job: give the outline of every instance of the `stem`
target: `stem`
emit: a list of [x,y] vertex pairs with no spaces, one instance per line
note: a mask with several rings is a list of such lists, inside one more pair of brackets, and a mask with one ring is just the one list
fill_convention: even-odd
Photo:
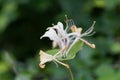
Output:
[[62,65],[66,67],[66,68],[69,72],[71,77],[71,80],[74,80],[73,74],[71,70],[71,69],[68,64],[63,63],[54,58],[55,61]]
[[71,78],[71,80],[74,80],[74,78],[71,68],[69,68],[71,67],[67,68],[70,74]]

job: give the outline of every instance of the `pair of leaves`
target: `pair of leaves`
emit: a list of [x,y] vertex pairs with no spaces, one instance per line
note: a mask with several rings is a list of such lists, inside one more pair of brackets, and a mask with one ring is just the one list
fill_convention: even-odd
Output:
[[[68,54],[65,58],[61,58],[58,60],[69,60],[75,58],[76,55],[78,51],[82,48],[83,44],[83,42],[79,40],[79,41],[76,42],[73,46],[68,53]],[[54,55],[60,50],[58,49],[51,49],[53,50],[49,50],[45,53],[48,53],[52,55]]]

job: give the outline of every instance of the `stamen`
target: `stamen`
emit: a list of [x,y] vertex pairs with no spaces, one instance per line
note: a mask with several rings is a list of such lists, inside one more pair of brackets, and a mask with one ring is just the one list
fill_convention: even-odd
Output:
[[95,34],[96,32],[95,31],[91,33],[85,33],[81,34],[81,37],[86,36],[91,36]]
[[77,30],[80,34],[82,32],[82,28],[77,28]]
[[91,36],[95,34],[96,32],[95,31],[90,34],[85,35],[87,36]]
[[66,15],[65,14],[66,20],[68,20],[68,16]]
[[74,24],[74,23],[73,19],[70,20],[71,26],[75,25]]
[[96,22],[97,21],[93,21],[93,23],[91,27],[95,27],[94,26]]
[[74,24],[71,28],[72,33],[73,32],[76,32],[77,30],[76,26]]
[[70,20],[68,19],[64,22],[66,23],[66,27],[65,31],[69,31],[70,24]]
[[92,48],[95,48],[96,47],[95,44],[92,44],[87,41],[83,39],[79,39],[88,45]]
[[71,20],[72,19],[68,20],[68,25],[70,28],[71,24]]
[[91,27],[86,31],[83,33],[89,34],[93,31],[94,27]]
[[93,21],[93,23],[91,27],[86,31],[84,32],[87,33],[88,33],[88,34],[92,32],[94,28],[94,26],[96,22],[97,21]]
[[66,25],[65,31],[67,31],[69,26],[68,25],[68,21],[65,21]]
[[91,27],[86,31],[82,34],[81,33],[81,37],[86,36],[90,36],[96,33],[94,32],[92,32],[94,28],[94,26],[96,22],[97,21],[94,21]]

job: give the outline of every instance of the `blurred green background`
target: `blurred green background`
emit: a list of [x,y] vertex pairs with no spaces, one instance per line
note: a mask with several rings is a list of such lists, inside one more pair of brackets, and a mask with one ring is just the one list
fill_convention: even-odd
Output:
[[75,79],[76,80],[120,80],[120,0],[0,0],[0,80],[70,80],[70,76],[68,72],[63,66],[59,65],[59,67],[58,67],[53,63],[47,63],[46,68],[44,69],[40,69],[38,65],[39,63],[39,50],[41,49],[45,51],[49,49],[51,49],[51,42],[48,38],[44,38],[40,41],[40,36],[43,35],[46,30],[46,28],[52,26],[52,23],[56,24],[59,20],[60,21],[64,22],[65,18],[64,14],[67,14],[69,18],[72,18],[77,26],[79,26],[83,28],[83,32],[89,28],[92,24],[93,21],[97,21],[96,22],[95,28],[96,34],[90,37],[84,37],[91,42],[96,44],[96,49],[92,49],[88,46],[84,45],[82,50],[78,53],[76,58],[66,62],[70,65],[74,75]]

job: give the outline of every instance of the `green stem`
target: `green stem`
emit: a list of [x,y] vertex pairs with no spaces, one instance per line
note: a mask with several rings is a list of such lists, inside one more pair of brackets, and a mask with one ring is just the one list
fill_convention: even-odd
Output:
[[68,64],[63,63],[53,57],[53,60],[66,67],[68,70],[70,74],[71,78],[71,80],[74,80],[73,74],[71,69]]
[[69,68],[71,67],[67,68],[70,74],[71,78],[71,80],[74,80],[74,78],[71,68]]

